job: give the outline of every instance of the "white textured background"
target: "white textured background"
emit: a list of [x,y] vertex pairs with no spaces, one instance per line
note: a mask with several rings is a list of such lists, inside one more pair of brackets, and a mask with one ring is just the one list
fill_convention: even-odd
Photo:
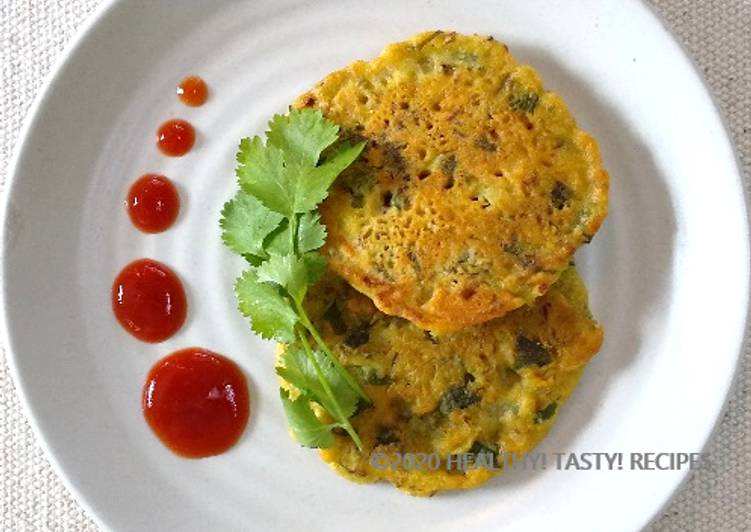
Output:
[[[745,176],[751,176],[751,0],[650,0],[655,8],[692,55],[708,81],[727,119]],[[0,188],[4,181],[17,135],[27,111],[55,59],[100,0],[0,0]],[[747,350],[736,391],[709,450],[712,456],[711,466],[691,477],[671,504],[652,526],[653,531],[751,531],[751,355]],[[0,350],[0,512],[0,531],[95,531],[97,527],[76,503],[58,479],[36,443],[19,405],[3,354]]]

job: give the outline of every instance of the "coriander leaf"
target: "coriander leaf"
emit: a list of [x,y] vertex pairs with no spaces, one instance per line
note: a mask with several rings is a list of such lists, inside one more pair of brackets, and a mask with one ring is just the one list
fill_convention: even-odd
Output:
[[302,215],[299,220],[297,235],[297,244],[299,252],[303,253],[315,250],[323,246],[327,233],[326,227],[320,221],[320,214],[311,212]]
[[[327,196],[329,186],[340,173],[355,160],[364,147],[364,143],[341,146],[319,166],[315,166],[321,150],[333,142],[331,132],[338,132],[338,126],[314,112],[295,116],[305,116],[303,127],[298,119],[274,118],[271,122],[272,130],[265,146],[260,138],[242,139],[237,156],[238,165],[236,171],[242,189],[254,196],[270,209],[290,218],[295,214],[313,210]],[[307,127],[320,137],[306,139],[299,136]],[[316,126],[311,125],[313,118],[320,123]]]
[[298,344],[291,344],[285,346],[280,358],[283,365],[276,368],[276,373],[286,381],[294,386],[303,393],[307,393],[313,396],[316,400],[325,394],[314,368],[310,362],[302,346]]
[[261,264],[256,270],[259,280],[265,282],[272,282],[284,288],[295,301],[301,302],[307,289],[308,283],[308,278],[305,260],[294,255],[272,255],[269,259]]
[[285,162],[289,164],[300,164],[304,166],[315,166],[318,162],[321,152],[337,140],[339,127],[331,121],[324,119],[322,112],[317,109],[304,109],[300,110],[291,110],[288,115],[275,115],[269,123],[269,130],[267,134],[268,142],[283,151]]
[[283,152],[277,147],[270,145],[265,146],[260,138],[256,136],[252,139],[243,139],[240,144],[237,159],[238,164],[236,172],[241,188],[246,192],[254,196],[270,209],[288,217],[294,214],[295,196],[297,176],[289,171],[284,164]]
[[[339,126],[325,119],[318,110],[290,111],[288,116],[275,116],[270,122],[265,141],[258,137],[242,139],[238,150],[236,171],[241,192],[225,206],[221,223],[225,243],[252,265],[237,281],[235,287],[241,312],[250,319],[253,330],[264,338],[273,338],[289,345],[278,373],[301,390],[301,396],[293,401],[282,391],[282,400],[293,431],[303,445],[326,446],[333,444],[332,428],[340,427],[348,433],[358,448],[362,450],[362,441],[350,422],[360,399],[369,400],[360,385],[340,363],[309,319],[303,305],[308,286],[317,281],[326,269],[326,260],[317,250],[325,244],[326,229],[321,222],[317,207],[328,195],[328,188],[338,175],[358,157],[364,146],[337,144]],[[314,402],[337,421],[331,424],[320,422],[311,406]],[[318,350],[314,350],[308,343],[308,334],[313,339]]]
[[[304,253],[318,249],[325,243],[326,233],[326,228],[320,221],[320,214],[311,212],[303,214],[299,218],[297,233],[296,245],[298,253]],[[289,252],[289,246],[290,238],[289,231],[290,225],[288,221],[284,220],[279,227],[269,234],[264,244],[264,248],[271,254],[283,255]]]
[[[280,358],[285,366],[276,368],[277,374],[303,392],[311,395],[313,399],[327,410],[336,419],[336,409],[329,398],[319,380],[315,368],[302,347],[294,344],[286,347]],[[359,399],[357,394],[342,377],[325,354],[318,350],[313,350],[312,354],[338,403],[345,418],[349,418],[356,410]]]
[[258,266],[264,261],[266,257],[262,257],[258,256],[248,253],[242,255],[242,256],[250,265],[254,266]]
[[268,253],[278,255],[283,255],[289,252],[290,239],[289,234],[289,220],[285,218],[279,226],[279,227],[269,234],[264,243],[264,247]]
[[332,431],[334,425],[322,423],[316,416],[310,406],[309,401],[303,394],[294,400],[290,400],[288,392],[280,388],[280,395],[284,410],[288,420],[289,425],[293,432],[297,440],[301,445],[318,448],[328,448],[332,446],[334,442]]
[[239,303],[238,307],[241,313],[250,319],[253,331],[266,339],[275,339],[282,342],[289,342],[294,340],[295,336],[294,328],[298,321],[298,316],[288,301],[281,296],[276,286],[260,281],[255,271],[249,269],[235,282],[235,290]]
[[304,174],[300,182],[300,186],[295,195],[294,212],[302,213],[314,210],[318,205],[328,194],[329,187],[341,172],[357,159],[366,144],[362,142],[354,145],[345,144],[340,147],[319,166],[311,168],[298,167],[296,171]]
[[326,259],[320,254],[316,252],[308,252],[302,257],[305,264],[308,284],[314,284],[323,274],[326,268]]
[[281,214],[269,210],[254,197],[242,191],[238,191],[234,198],[225,204],[221,214],[220,225],[222,229],[222,239],[229,248],[241,255],[248,254],[261,259],[266,256],[263,246],[263,241],[274,229],[278,227],[283,218]]

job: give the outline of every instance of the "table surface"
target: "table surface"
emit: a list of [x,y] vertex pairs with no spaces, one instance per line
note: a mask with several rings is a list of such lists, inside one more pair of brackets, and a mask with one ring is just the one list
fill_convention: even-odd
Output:
[[[651,0],[651,4],[690,53],[707,80],[726,118],[749,188],[751,172],[751,0]],[[0,5],[0,96],[0,191],[5,180],[12,151],[20,128],[30,105],[56,58],[100,0],[1,0]],[[719,429],[710,446],[711,465],[691,476],[671,503],[649,528],[654,531],[720,531],[751,530],[751,351],[746,350],[737,385]],[[37,443],[21,410],[3,353],[0,348],[0,470],[2,477],[0,488],[0,531],[57,530],[95,531],[99,529],[74,500],[53,471]]]

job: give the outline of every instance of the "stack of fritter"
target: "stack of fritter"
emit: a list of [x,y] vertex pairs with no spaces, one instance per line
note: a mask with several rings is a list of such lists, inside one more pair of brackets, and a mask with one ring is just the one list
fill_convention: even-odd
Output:
[[[295,107],[316,107],[342,128],[344,141],[367,141],[362,157],[339,177],[320,209],[329,233],[324,251],[330,270],[307,297],[309,313],[342,363],[359,379],[374,402],[351,419],[366,446],[362,452],[344,435],[321,455],[339,472],[358,481],[388,480],[409,493],[422,495],[478,485],[496,473],[485,467],[465,471],[447,470],[444,463],[456,454],[486,452],[494,456],[528,452],[543,438],[589,359],[598,351],[604,334],[588,311],[586,291],[571,262],[576,248],[592,239],[607,213],[608,180],[594,139],[580,130],[559,96],[545,91],[533,68],[517,64],[504,45],[491,38],[430,31],[388,47],[375,61],[355,63],[330,75],[295,102]],[[443,460],[440,468],[373,467],[372,454],[434,453]]]

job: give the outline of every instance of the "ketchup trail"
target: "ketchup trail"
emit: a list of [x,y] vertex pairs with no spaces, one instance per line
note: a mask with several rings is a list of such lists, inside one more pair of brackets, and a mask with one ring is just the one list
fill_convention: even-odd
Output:
[[180,119],[173,119],[165,122],[161,125],[157,131],[157,146],[165,155],[176,157],[184,155],[193,147],[195,140],[195,131],[192,125],[187,121]]
[[170,449],[177,454],[189,458],[199,458],[220,454],[234,445],[243,433],[249,416],[249,397],[246,379],[237,365],[226,357],[198,347],[180,350],[162,359],[153,366],[148,375],[143,388],[142,406],[145,419],[158,438]]
[[203,105],[206,101],[208,97],[208,88],[204,80],[198,76],[188,76],[180,82],[177,88],[177,95],[184,104],[193,107],[197,107]]
[[164,176],[153,174],[147,174],[138,179],[131,187],[128,194],[126,204],[128,213],[134,226],[145,233],[156,233],[161,232],[169,228],[177,218],[180,207],[180,200],[177,190],[170,180]]
[[131,334],[140,340],[153,343],[165,340],[178,331],[185,321],[187,310],[186,296],[181,282],[175,273],[165,265],[150,259],[141,259],[128,264],[115,279],[112,289],[112,304],[115,315],[120,324]]

